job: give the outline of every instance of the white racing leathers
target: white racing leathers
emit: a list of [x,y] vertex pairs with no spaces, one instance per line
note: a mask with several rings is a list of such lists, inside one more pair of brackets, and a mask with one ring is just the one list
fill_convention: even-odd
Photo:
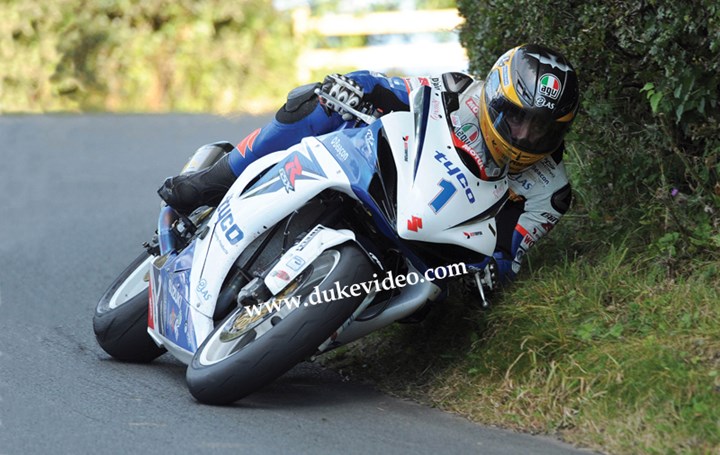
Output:
[[[571,200],[571,191],[564,165],[562,161],[564,145],[557,151],[520,172],[509,176],[509,200],[497,215],[498,225],[498,245],[494,256],[497,261],[500,281],[512,279],[519,270],[523,259],[529,248],[550,231],[567,211]],[[483,83],[461,73],[446,73],[439,77],[416,77],[403,79],[409,91],[421,85],[428,85],[446,92],[457,93],[457,102],[453,101],[451,107],[447,101],[445,106],[450,124],[454,130],[457,148],[465,150],[477,160],[482,170],[484,165],[488,173],[492,172],[488,159],[484,159],[484,142],[481,134],[478,116]],[[475,265],[480,269],[487,262]]]

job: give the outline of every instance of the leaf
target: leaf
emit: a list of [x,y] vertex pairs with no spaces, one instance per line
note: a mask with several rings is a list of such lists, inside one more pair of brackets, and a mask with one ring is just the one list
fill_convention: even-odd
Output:
[[663,93],[661,92],[656,92],[650,96],[650,103],[653,113],[657,113],[659,103],[663,97]]
[[676,114],[676,122],[679,123],[681,119],[683,114],[685,111],[685,107],[684,103],[682,104],[681,104],[677,107],[675,112]]
[[589,322],[588,322],[581,325],[576,329],[575,334],[583,341],[590,341],[593,337],[595,330],[595,325]]

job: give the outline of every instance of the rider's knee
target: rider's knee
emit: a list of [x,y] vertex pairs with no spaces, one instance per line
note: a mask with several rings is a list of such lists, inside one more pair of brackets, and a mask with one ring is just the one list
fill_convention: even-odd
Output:
[[296,88],[289,92],[286,103],[280,108],[275,117],[278,122],[285,124],[290,124],[295,123],[309,116],[317,107],[319,100],[314,90],[320,86],[318,82],[301,86]]

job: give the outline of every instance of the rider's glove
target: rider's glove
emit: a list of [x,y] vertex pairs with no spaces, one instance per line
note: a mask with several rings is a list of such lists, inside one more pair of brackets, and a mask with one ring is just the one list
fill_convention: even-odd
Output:
[[483,307],[490,306],[486,296],[495,291],[500,287],[513,279],[516,274],[513,268],[513,261],[505,258],[505,255],[501,252],[496,252],[490,257],[478,264],[471,264],[471,270],[474,270],[472,281],[467,282],[468,287],[474,287],[476,291],[479,291]]
[[488,258],[484,271],[490,283],[490,290],[493,291],[499,288],[500,286],[509,282],[514,278],[516,274],[513,270],[513,261],[510,259],[506,259],[504,254],[501,252],[495,252],[492,257]]
[[[345,103],[349,106],[362,112],[365,111],[363,104],[364,91],[358,83],[348,77],[338,74],[332,74],[325,77],[320,89],[321,95],[326,94],[333,98]],[[332,111],[338,112],[346,122],[355,119],[354,115],[346,111],[331,100],[326,99],[322,100],[325,107]]]

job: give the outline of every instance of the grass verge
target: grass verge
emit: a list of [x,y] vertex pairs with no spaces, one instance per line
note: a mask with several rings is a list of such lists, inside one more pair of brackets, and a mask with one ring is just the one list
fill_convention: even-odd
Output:
[[369,380],[388,393],[421,401],[465,416],[475,421],[530,432],[554,434],[571,443],[613,453],[720,453],[720,288],[719,263],[702,263],[672,279],[662,269],[640,255],[631,260],[627,249],[610,247],[607,251],[546,265],[523,277],[501,295],[492,309],[486,313],[456,297],[437,307],[421,325],[393,325],[327,357],[325,363],[356,379]]

